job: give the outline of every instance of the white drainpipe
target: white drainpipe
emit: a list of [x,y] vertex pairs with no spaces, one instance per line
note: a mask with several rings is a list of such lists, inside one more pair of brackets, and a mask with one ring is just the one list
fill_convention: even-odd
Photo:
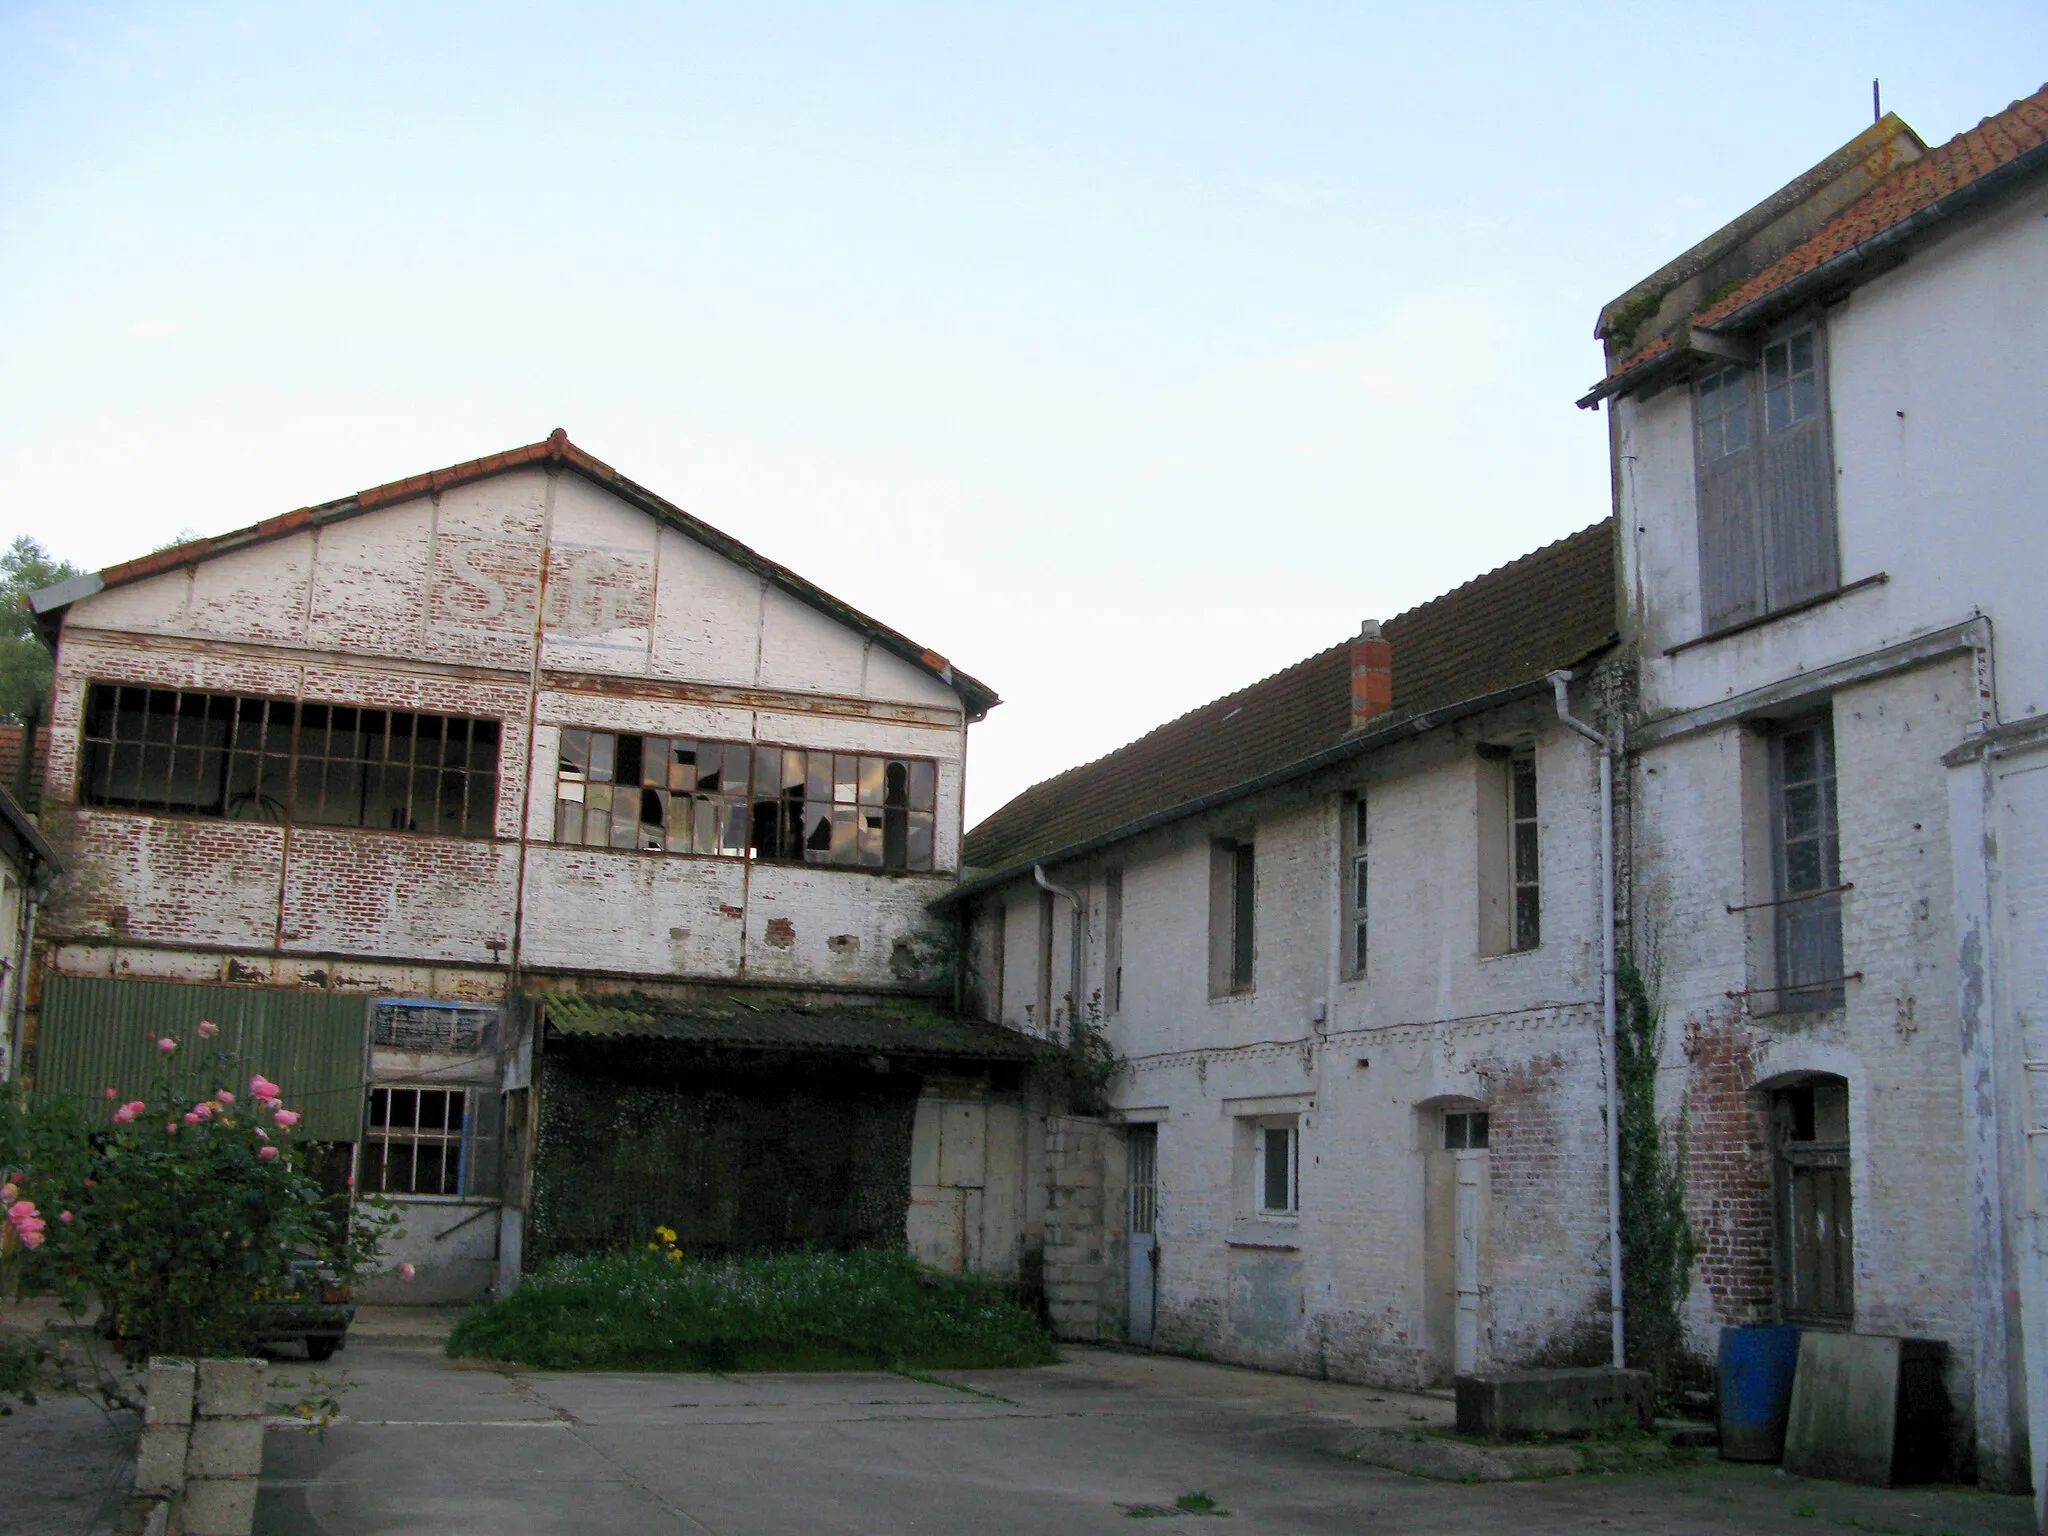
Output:
[[1614,876],[1613,743],[1605,734],[1570,713],[1567,689],[1573,675],[1568,669],[1549,672],[1559,721],[1598,746],[1600,755],[1601,870],[1603,962],[1602,995],[1605,1071],[1606,1139],[1610,1253],[1611,1341],[1612,1363],[1618,1369],[1625,1365],[1620,1176],[1616,1026],[1617,957]]

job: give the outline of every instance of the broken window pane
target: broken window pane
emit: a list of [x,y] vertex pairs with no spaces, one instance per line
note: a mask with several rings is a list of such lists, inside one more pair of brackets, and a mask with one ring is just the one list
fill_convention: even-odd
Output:
[[557,801],[557,814],[555,840],[561,843],[580,843],[583,839],[583,825],[584,807],[580,801],[562,798]]
[[905,868],[914,871],[928,871],[933,868],[934,848],[934,817],[930,812],[907,812]]
[[694,741],[672,740],[669,767],[669,788],[674,791],[693,791],[698,788],[698,747]]
[[460,1089],[409,1088],[372,1088],[362,1151],[363,1175],[359,1184],[370,1193],[406,1195],[461,1195],[464,1144],[468,1091]]
[[643,738],[637,735],[622,734],[615,737],[614,760],[612,778],[615,783],[623,785],[639,785],[642,781]]
[[[777,746],[564,729],[557,805],[583,804],[583,818],[558,810],[557,839],[644,851],[927,871],[935,866],[937,765],[927,760],[860,756]],[[645,785],[645,794],[619,799],[605,780]]]
[[930,761],[914,760],[908,764],[908,802],[913,810],[928,811],[935,809],[936,765]]
[[590,745],[590,732],[578,729],[564,729],[561,733],[558,773],[560,779],[579,779],[587,776]]

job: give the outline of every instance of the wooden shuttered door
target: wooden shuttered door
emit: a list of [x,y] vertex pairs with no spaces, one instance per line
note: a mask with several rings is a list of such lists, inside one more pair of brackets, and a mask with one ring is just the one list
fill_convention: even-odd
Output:
[[1762,462],[1767,609],[1776,610],[1829,591],[1839,584],[1836,559],[1833,473],[1820,330],[1814,326],[1763,349],[1763,457]]
[[1700,381],[1696,389],[1699,528],[1704,626],[1711,632],[1758,616],[1765,610],[1753,416],[1754,381],[1748,370],[1731,367]]
[[1711,633],[1822,594],[1840,584],[1835,540],[1834,481],[1821,332],[1816,325],[1764,347],[1758,368],[1727,367],[1700,380],[1694,387],[1703,629]]

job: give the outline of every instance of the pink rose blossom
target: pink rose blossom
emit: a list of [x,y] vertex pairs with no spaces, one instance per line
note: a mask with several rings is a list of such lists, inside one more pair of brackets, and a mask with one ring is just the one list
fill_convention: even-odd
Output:
[[7,1208],[6,1215],[8,1220],[14,1227],[23,1245],[30,1248],[40,1246],[44,1239],[44,1222],[33,1203],[25,1200],[17,1200]]
[[13,1202],[18,1196],[19,1192],[15,1184],[11,1182],[0,1184],[0,1201]]
[[125,1124],[133,1120],[147,1109],[145,1102],[137,1100],[124,1104],[115,1111],[113,1118],[116,1123]]
[[169,1053],[175,1051],[178,1043],[172,1037],[163,1037],[156,1040],[157,1047],[161,1052]]
[[195,1112],[188,1112],[183,1117],[184,1122],[189,1125],[198,1125],[201,1121],[201,1117]]
[[345,1183],[345,1187],[352,1189],[355,1187],[356,1181],[355,1176],[351,1173],[346,1178]]
[[280,1087],[258,1073],[252,1077],[249,1087],[250,1093],[259,1098],[281,1095]]
[[212,1038],[219,1033],[218,1026],[207,1020],[201,1020],[196,1028],[201,1038]]
[[58,1219],[61,1223],[70,1224],[74,1219],[72,1211],[68,1210],[59,1211]]
[[415,1278],[416,1273],[415,1266],[409,1262],[401,1265],[399,1273],[403,1281],[410,1282]]
[[274,1120],[277,1126],[283,1129],[289,1130],[298,1123],[301,1117],[297,1112],[283,1109],[279,1109],[274,1116]]
[[176,1121],[167,1121],[165,1125],[165,1130],[167,1134],[175,1135],[178,1128]]
[[118,1099],[118,1095],[117,1090],[112,1087],[107,1087],[104,1091],[104,1096],[110,1100]]
[[272,1145],[265,1145],[258,1150],[258,1157],[265,1160],[272,1160],[278,1157],[279,1151],[277,1147]]
[[217,1091],[215,1099],[224,1105],[233,1105],[236,1101],[236,1097],[230,1090],[222,1089]]
[[215,1106],[211,1102],[202,1101],[193,1105],[193,1112],[203,1119],[211,1117],[215,1110]]

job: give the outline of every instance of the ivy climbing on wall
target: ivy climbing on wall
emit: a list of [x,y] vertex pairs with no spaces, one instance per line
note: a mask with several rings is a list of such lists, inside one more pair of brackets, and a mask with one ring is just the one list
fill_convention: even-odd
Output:
[[1617,974],[1616,1063],[1619,1097],[1621,1212],[1626,1348],[1629,1365],[1652,1372],[1661,1391],[1667,1392],[1695,1373],[1685,1342],[1681,1310],[1689,1292],[1696,1245],[1685,1202],[1685,1134],[1683,1113],[1669,1129],[1658,1117],[1656,1091],[1663,1036],[1660,1004],[1655,986],[1631,956],[1623,956]]

